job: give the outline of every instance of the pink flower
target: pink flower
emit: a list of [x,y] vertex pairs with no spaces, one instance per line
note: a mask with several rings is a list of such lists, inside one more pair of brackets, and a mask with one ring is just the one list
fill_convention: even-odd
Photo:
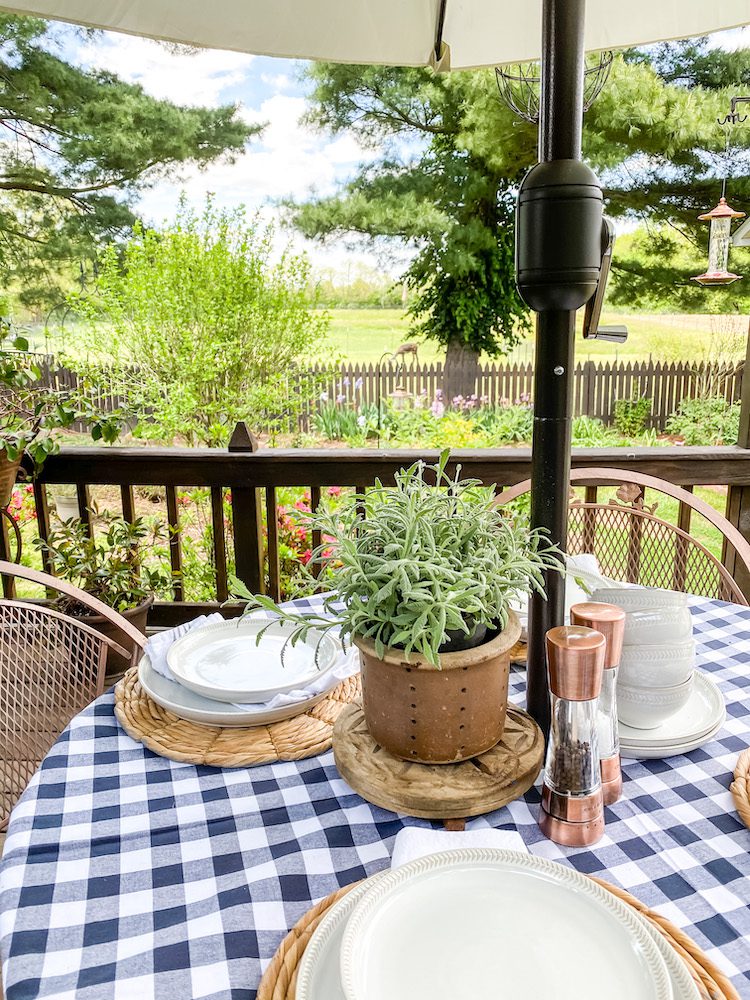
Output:
[[339,486],[333,486],[329,488],[328,492],[330,496],[335,497],[339,497],[343,489]]
[[308,547],[304,552],[300,554],[300,562],[304,565],[308,564],[312,556],[312,551]]
[[436,397],[432,404],[430,409],[432,413],[436,418],[440,418],[444,415],[445,409],[445,405],[440,399]]

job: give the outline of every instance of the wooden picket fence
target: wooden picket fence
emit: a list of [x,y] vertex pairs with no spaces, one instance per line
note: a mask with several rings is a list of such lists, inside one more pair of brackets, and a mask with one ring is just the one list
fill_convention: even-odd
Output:
[[[652,400],[652,411],[648,426],[662,432],[670,415],[676,411],[681,400],[706,395],[721,395],[730,403],[740,401],[743,365],[732,365],[722,370],[688,362],[661,363],[650,360],[645,362],[585,362],[576,364],[574,375],[574,414],[597,418],[608,424],[613,423],[615,400],[645,397]],[[324,401],[340,401],[342,405],[377,404],[405,391],[413,398],[423,396],[431,403],[443,384],[443,364],[439,362],[430,364],[382,364],[345,365],[333,372],[324,368],[314,368],[311,372],[319,381]],[[533,363],[510,364],[489,363],[479,366],[473,393],[484,404],[494,406],[528,401],[533,398]],[[306,416],[308,420],[320,403],[319,399],[312,402]]]
[[[591,360],[576,364],[574,375],[574,414],[598,418],[608,425],[614,421],[614,405],[617,400],[647,397],[653,401],[649,426],[664,431],[668,419],[683,399],[709,395],[721,395],[730,403],[740,401],[743,364],[729,366],[722,370],[707,365],[688,362],[595,362]],[[302,430],[312,429],[314,412],[325,402],[338,402],[343,406],[378,405],[405,393],[411,398],[424,397],[429,404],[443,388],[443,363],[419,364],[348,364],[332,369],[322,366],[288,373],[289,394],[303,392],[306,399],[299,421]],[[490,363],[478,366],[474,389],[477,400],[492,406],[533,400],[533,363],[514,364]],[[51,388],[75,387],[77,380],[75,373],[57,364],[53,356],[39,356],[43,382]],[[106,411],[121,404],[110,373],[104,373],[97,403]]]

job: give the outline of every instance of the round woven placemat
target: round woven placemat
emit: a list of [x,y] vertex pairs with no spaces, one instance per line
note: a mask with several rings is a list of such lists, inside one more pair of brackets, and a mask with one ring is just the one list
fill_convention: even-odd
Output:
[[132,667],[115,687],[115,714],[122,727],[130,736],[161,756],[180,762],[221,767],[237,767],[300,759],[316,755],[330,749],[334,722],[345,706],[361,697],[360,674],[346,679],[306,713],[270,725],[247,728],[225,728],[204,726],[182,719],[158,705],[146,695],[139,684],[137,668]]
[[[312,934],[331,907],[359,883],[355,883],[337,891],[318,903],[301,918],[282,941],[264,974],[257,995],[257,1000],[296,1000],[296,980],[300,961]],[[646,906],[627,892],[599,879],[593,879],[599,884],[636,910],[654,926],[685,961],[695,982],[702,1000],[742,1000],[733,986],[693,941],[671,922]]]
[[734,780],[730,787],[737,812],[746,826],[750,829],[750,748],[742,752],[737,761],[734,772]]

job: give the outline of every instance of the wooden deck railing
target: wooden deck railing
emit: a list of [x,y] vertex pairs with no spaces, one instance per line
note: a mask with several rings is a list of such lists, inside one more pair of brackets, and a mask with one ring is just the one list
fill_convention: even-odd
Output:
[[[91,526],[90,486],[119,487],[123,515],[130,520],[135,516],[134,487],[159,486],[166,490],[166,517],[170,528],[169,557],[174,576],[174,601],[155,604],[152,616],[153,624],[177,623],[208,605],[186,602],[181,576],[181,531],[178,489],[201,487],[209,489],[216,602],[227,598],[227,541],[224,519],[224,490],[231,490],[234,563],[237,575],[253,591],[265,590],[278,597],[280,587],[277,489],[284,486],[309,488],[312,509],[319,503],[322,489],[332,486],[354,487],[362,493],[378,478],[387,482],[401,468],[419,458],[437,460],[437,452],[355,449],[297,450],[258,449],[250,435],[235,433],[230,449],[128,448],[65,448],[49,459],[34,486],[39,536],[47,538],[50,528],[48,487],[54,484],[76,484],[80,516],[85,524]],[[750,450],[733,447],[695,448],[575,449],[572,464],[578,468],[613,467],[638,471],[690,489],[700,484],[728,486],[727,512],[731,521],[750,539]],[[464,474],[503,488],[530,477],[531,454],[528,448],[454,452],[450,467],[460,464]],[[690,510],[679,509],[679,526],[689,531]],[[724,552],[724,563],[733,570],[732,552]],[[5,557],[7,536],[0,545],[0,556]]]

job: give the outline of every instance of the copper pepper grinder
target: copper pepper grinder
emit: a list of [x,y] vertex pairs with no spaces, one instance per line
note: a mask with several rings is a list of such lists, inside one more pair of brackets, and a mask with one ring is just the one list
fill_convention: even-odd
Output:
[[604,804],[611,805],[619,799],[622,793],[622,778],[619,745],[616,693],[617,674],[622,651],[625,621],[625,613],[621,608],[605,603],[587,602],[574,605],[570,611],[571,623],[595,629],[605,636],[606,646],[603,681],[598,706],[598,736]]
[[553,628],[547,633],[546,641],[551,699],[551,725],[545,767],[539,825],[545,836],[557,843],[567,846],[588,846],[599,840],[604,831],[604,814],[597,731],[597,703],[602,683],[606,645],[604,635],[588,627],[572,625]]

